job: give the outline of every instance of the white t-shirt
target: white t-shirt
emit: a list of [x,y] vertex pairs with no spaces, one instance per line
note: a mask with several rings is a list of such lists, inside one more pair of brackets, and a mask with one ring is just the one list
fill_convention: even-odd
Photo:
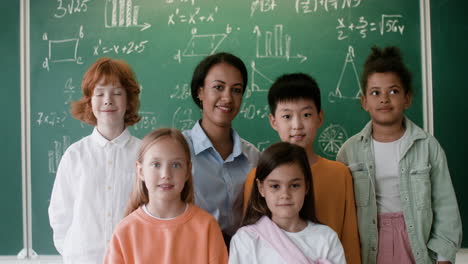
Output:
[[63,258],[65,263],[102,263],[107,245],[116,226],[122,218],[135,180],[135,163],[141,140],[131,136],[128,130],[124,130],[120,136],[111,141],[104,138],[95,127],[92,134],[71,145],[65,152],[59,165],[51,197],[49,209],[49,218],[53,233],[55,246]]
[[376,180],[376,200],[378,213],[386,213],[401,212],[402,208],[400,198],[400,185],[399,162],[401,155],[401,143],[404,137],[404,135],[399,139],[392,142],[379,142],[373,139],[373,146],[375,158]]
[[[334,264],[341,264],[346,262],[343,248],[336,233],[332,229],[327,226],[308,222],[308,226],[301,231],[293,233],[282,230],[303,253],[306,256],[312,260],[325,259]],[[277,251],[276,251],[263,239],[252,234],[245,230],[241,229],[232,237],[230,244],[229,264],[246,263],[252,264],[261,263],[270,264],[285,263]]]

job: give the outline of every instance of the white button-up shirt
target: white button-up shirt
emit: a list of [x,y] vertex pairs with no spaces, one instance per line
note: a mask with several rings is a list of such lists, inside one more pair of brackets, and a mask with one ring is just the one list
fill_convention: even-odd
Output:
[[122,218],[133,186],[135,174],[135,163],[141,140],[132,136],[126,128],[120,136],[111,141],[104,138],[95,127],[92,134],[71,145],[65,152],[59,165],[51,197],[49,209],[49,218],[53,233],[55,246],[64,259],[64,263],[102,263],[106,248],[114,229]]

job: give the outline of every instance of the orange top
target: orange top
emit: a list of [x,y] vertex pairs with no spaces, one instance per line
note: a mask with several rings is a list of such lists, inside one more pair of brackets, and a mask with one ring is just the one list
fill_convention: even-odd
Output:
[[181,215],[173,219],[167,220],[163,220],[157,219],[145,213],[141,207],[128,216],[123,219],[114,232],[112,239],[108,247],[104,263],[110,263],[114,264],[125,263],[214,263],[228,263],[228,256],[227,251],[219,225],[211,215],[194,205],[190,205],[188,209]]
[[[316,163],[311,166],[312,175],[313,179],[316,216],[319,222],[328,226],[336,232],[344,248],[346,260],[348,264],[361,264],[360,249],[353,186],[351,174],[346,166],[339,162],[333,161],[320,157]],[[244,186],[244,212],[245,212],[255,178],[255,167],[247,176]]]

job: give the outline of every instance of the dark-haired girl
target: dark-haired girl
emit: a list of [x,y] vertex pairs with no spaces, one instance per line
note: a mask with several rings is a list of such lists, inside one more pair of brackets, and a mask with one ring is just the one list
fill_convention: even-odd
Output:
[[343,248],[336,233],[330,228],[317,222],[315,214],[312,177],[306,153],[302,147],[284,142],[273,145],[264,151],[259,160],[255,176],[256,186],[252,190],[247,209],[242,221],[242,226],[231,240],[229,263],[314,263],[346,263]]
[[412,101],[411,74],[403,62],[399,49],[395,47],[380,48],[374,47],[366,61],[362,78],[363,95],[361,99],[362,107],[369,113],[371,120],[359,133],[347,140],[338,153],[337,160],[347,164],[351,171],[353,178],[361,247],[362,264],[411,263],[454,263],[457,250],[460,246],[462,235],[461,221],[456,199],[444,151],[436,139],[412,122],[404,115],[404,111],[410,107]]

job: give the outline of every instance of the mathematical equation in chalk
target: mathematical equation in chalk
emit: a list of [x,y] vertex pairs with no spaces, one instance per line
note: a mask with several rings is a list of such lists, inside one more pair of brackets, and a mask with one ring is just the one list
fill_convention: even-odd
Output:
[[54,13],[54,17],[57,18],[62,18],[66,16],[67,15],[72,15],[78,13],[84,13],[88,11],[88,2],[90,2],[90,0],[57,0],[57,6]]
[[296,13],[300,13],[304,14],[313,13],[320,11],[324,11],[329,12],[338,10],[343,9],[347,9],[359,7],[361,3],[361,0],[295,0],[295,9]]
[[97,43],[93,48],[93,55],[95,56],[99,56],[99,55],[111,53],[116,54],[121,54],[128,55],[134,53],[141,53],[145,50],[146,46],[149,42],[148,40],[144,40],[139,42],[131,41],[127,42],[123,44],[109,43],[104,43],[100,38]]
[[168,20],[167,25],[183,24],[190,24],[194,25],[200,23],[215,22],[215,14],[218,13],[218,8],[216,5],[213,9],[206,12],[199,7],[194,8],[194,10],[188,11],[184,11],[178,8],[168,16]]
[[250,120],[257,118],[267,118],[270,112],[269,106],[268,105],[260,106],[256,106],[255,104],[251,103],[243,103],[239,112],[239,115],[244,118]]
[[153,130],[157,128],[158,121],[159,117],[159,115],[154,112],[148,112],[140,111],[139,114],[141,116],[141,120],[136,124],[132,126],[134,130]]
[[170,95],[170,97],[171,99],[184,100],[191,97],[191,89],[188,83],[185,83],[181,85],[179,84],[177,84]]
[[37,116],[35,122],[39,126],[62,127],[64,127],[64,124],[68,117],[68,113],[65,111],[62,112],[37,112]]
[[355,33],[359,34],[361,38],[366,38],[370,32],[376,32],[381,35],[392,33],[403,35],[405,26],[402,22],[403,16],[398,14],[392,15],[388,15],[384,14],[380,16],[380,21],[369,21],[363,16],[360,17],[358,21],[346,20],[343,18],[337,18],[338,25],[336,28],[338,36],[337,35],[338,40],[343,40],[349,38],[351,34]]

